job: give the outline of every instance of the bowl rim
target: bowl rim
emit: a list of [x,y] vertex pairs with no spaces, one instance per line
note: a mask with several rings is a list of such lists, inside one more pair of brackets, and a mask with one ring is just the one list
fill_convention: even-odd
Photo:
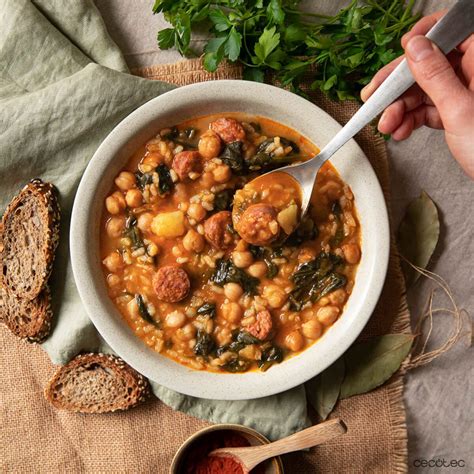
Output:
[[[226,431],[226,430],[242,432],[252,436],[259,441],[262,445],[272,443],[269,439],[253,428],[243,425],[231,423],[224,423],[222,424],[216,424],[202,428],[188,437],[180,446],[174,455],[169,470],[169,474],[177,474],[177,468],[182,457],[186,452],[186,451],[194,441],[206,434],[217,431]],[[284,474],[284,466],[280,455],[270,458],[275,468],[275,474]]]
[[[368,186],[371,202],[370,211],[377,222],[375,235],[371,235],[370,249],[372,266],[368,269],[366,277],[371,285],[362,286],[364,303],[360,303],[356,316],[349,321],[345,314],[355,291],[351,295],[341,318],[328,330],[322,338],[306,350],[265,372],[248,372],[241,374],[224,374],[190,369],[151,350],[135,335],[121,317],[120,323],[110,313],[118,314],[107,294],[103,294],[105,287],[100,260],[89,248],[90,239],[94,239],[94,230],[91,224],[97,191],[100,186],[100,179],[119,152],[121,146],[127,144],[143,129],[167,111],[180,110],[187,107],[198,107],[197,103],[205,104],[221,100],[230,102],[227,112],[237,111],[235,106],[250,98],[271,110],[267,117],[289,126],[314,141],[297,126],[292,126],[283,116],[281,120],[272,118],[273,109],[290,104],[304,114],[324,120],[325,132],[336,133],[341,127],[331,116],[314,104],[295,94],[271,85],[238,80],[219,80],[192,84],[172,90],[150,100],[125,117],[107,136],[96,151],[85,170],[77,191],[71,216],[70,247],[73,274],[80,297],[91,320],[107,344],[131,366],[150,379],[170,389],[184,394],[202,398],[226,400],[239,400],[257,398],[277,394],[301,384],[320,373],[342,355],[356,339],[370,318],[383,288],[388,266],[390,241],[388,215],[383,193],[373,168],[357,143],[352,139],[337,153],[332,161],[342,154],[351,154],[355,172],[364,173],[364,181]],[[296,359],[311,362],[311,366],[290,362]],[[360,270],[362,259],[356,277],[356,285],[360,284]],[[200,114],[189,112],[188,119],[209,113]],[[309,356],[314,352],[320,352],[320,358]],[[330,347],[329,339],[336,339]],[[161,357],[160,365],[155,361]],[[255,115],[265,116],[264,112]],[[363,235],[365,231],[361,224]]]

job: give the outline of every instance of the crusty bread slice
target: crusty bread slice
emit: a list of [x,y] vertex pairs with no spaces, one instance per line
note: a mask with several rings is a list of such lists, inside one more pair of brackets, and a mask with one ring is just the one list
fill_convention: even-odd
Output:
[[37,298],[46,285],[51,272],[55,252],[59,238],[59,225],[60,215],[56,192],[54,186],[49,183],[45,183],[38,179],[34,179],[27,184],[8,206],[2,219],[3,231],[3,244],[0,249],[1,270],[0,275],[0,286],[20,298],[31,300]]
[[42,342],[49,334],[51,326],[52,315],[50,291],[47,285],[37,298],[32,300],[28,300],[24,298],[18,298],[4,289],[0,287],[0,321],[4,323],[15,335],[30,342]]
[[89,353],[78,356],[66,365],[58,369],[48,384],[45,390],[45,396],[48,401],[57,408],[75,412],[90,413],[102,413],[128,409],[145,400],[149,392],[149,385],[147,380],[118,357],[111,355]]

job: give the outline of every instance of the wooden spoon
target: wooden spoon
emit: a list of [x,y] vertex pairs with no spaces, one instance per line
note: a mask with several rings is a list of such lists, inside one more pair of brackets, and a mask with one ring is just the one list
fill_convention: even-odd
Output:
[[224,457],[229,456],[241,464],[244,474],[248,474],[250,470],[262,462],[272,457],[287,453],[312,447],[321,444],[347,432],[347,426],[338,417],[311,427],[270,444],[248,447],[226,448],[222,448],[212,451],[208,456],[220,456]]

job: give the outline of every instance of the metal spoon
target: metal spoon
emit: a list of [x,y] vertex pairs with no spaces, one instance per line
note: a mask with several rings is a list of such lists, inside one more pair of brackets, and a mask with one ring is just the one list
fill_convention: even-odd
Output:
[[305,449],[321,444],[347,432],[346,426],[338,417],[311,427],[270,444],[239,448],[222,448],[212,451],[208,456],[214,456],[231,457],[239,462],[245,474],[252,470],[256,466],[262,462],[272,457],[287,453]]
[[[350,139],[375,118],[389,105],[415,83],[414,79],[405,58],[367,101],[354,115],[349,121],[319,153],[308,161],[295,165],[291,165],[276,169],[258,177],[267,176],[271,174],[284,172],[292,176],[297,182],[301,188],[302,198],[300,218],[306,213],[318,172],[324,163],[330,158]],[[446,55],[474,31],[474,2],[470,0],[459,0],[436,24],[425,36],[431,39]]]

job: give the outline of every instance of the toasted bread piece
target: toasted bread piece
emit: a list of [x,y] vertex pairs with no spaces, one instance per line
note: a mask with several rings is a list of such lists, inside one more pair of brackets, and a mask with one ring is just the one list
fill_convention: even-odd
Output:
[[23,298],[18,298],[3,288],[0,288],[0,321],[4,323],[15,335],[30,342],[42,342],[49,334],[51,326],[52,315],[50,291],[47,285],[37,298],[31,300],[27,300]]
[[149,385],[147,380],[118,357],[111,355],[89,353],[78,356],[66,365],[58,369],[48,384],[45,390],[45,396],[48,401],[57,408],[75,412],[90,413],[102,413],[128,409],[145,400],[149,393]]
[[19,195],[14,198],[8,206],[2,219],[3,231],[3,244],[0,248],[0,260],[1,264],[0,285],[16,297],[31,300],[37,298],[46,285],[51,272],[59,237],[59,227],[60,215],[58,202],[54,186],[49,183],[45,183],[38,179],[34,179],[23,188]]

